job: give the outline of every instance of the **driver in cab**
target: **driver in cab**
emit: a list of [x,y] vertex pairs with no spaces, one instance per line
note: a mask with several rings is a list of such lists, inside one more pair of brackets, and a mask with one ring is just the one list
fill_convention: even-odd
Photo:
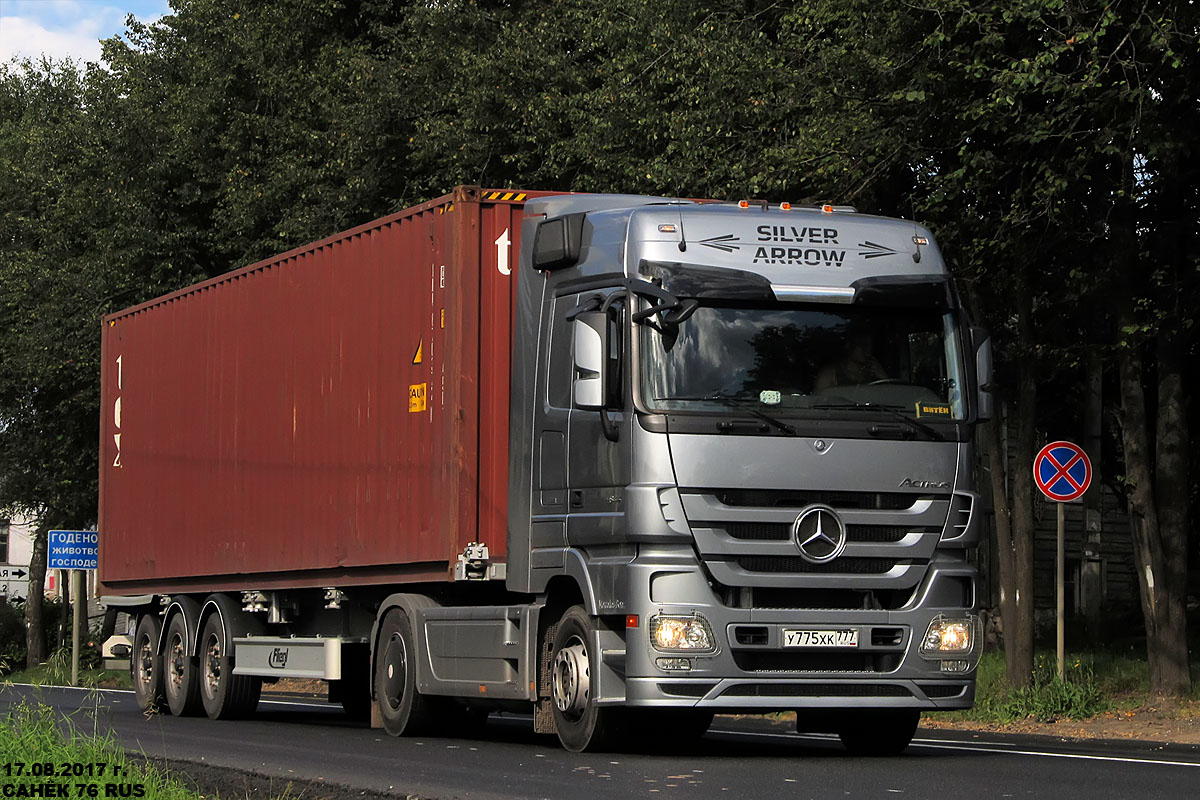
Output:
[[850,332],[843,355],[837,362],[828,364],[821,368],[817,375],[814,388],[818,391],[837,386],[860,385],[888,379],[888,375],[881,364],[872,353],[873,345],[871,331],[860,328]]

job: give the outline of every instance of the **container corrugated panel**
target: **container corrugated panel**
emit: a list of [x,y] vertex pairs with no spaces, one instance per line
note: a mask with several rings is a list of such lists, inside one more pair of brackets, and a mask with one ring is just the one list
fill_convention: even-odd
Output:
[[455,193],[108,317],[103,322],[100,506],[100,582],[108,593],[354,585],[450,579],[457,554],[471,541],[486,542],[494,558],[504,559],[513,279],[524,199],[544,194],[459,188]]

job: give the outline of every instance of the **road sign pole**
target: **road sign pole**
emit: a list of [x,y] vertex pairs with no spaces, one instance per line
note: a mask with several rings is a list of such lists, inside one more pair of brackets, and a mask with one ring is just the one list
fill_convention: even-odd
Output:
[[74,619],[72,639],[73,648],[72,657],[72,671],[71,686],[79,686],[79,669],[82,614],[83,604],[87,602],[84,596],[85,592],[81,588],[81,578],[83,574],[82,570],[71,570],[72,579],[71,596],[74,603]]
[[1065,504],[1060,502],[1057,505],[1057,542],[1056,565],[1056,633],[1057,673],[1060,680],[1064,680],[1065,674],[1064,668],[1065,656],[1065,630],[1064,607],[1065,582],[1064,578],[1065,566]]

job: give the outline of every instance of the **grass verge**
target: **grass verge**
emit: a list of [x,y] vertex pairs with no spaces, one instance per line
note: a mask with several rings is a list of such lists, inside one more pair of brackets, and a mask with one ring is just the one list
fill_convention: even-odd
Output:
[[97,730],[93,720],[83,720],[84,724],[91,723],[92,733],[81,732],[77,724],[82,720],[64,718],[47,705],[23,700],[11,708],[5,718],[0,721],[0,784],[6,797],[61,796],[76,798],[138,798],[153,800],[197,800],[200,796],[152,764],[132,761],[111,736]]
[[[1007,682],[1005,658],[1001,650],[983,654],[978,668],[975,706],[967,711],[938,712],[931,717],[940,720],[1003,723],[1025,720],[1050,722],[1061,719],[1084,720],[1100,714],[1145,708],[1161,703],[1162,699],[1150,692],[1146,661],[1132,656],[1105,652],[1066,654],[1064,676],[1061,680],[1058,675],[1054,653],[1040,652],[1036,655],[1033,682],[1028,688],[1015,689]],[[1200,664],[1193,668],[1193,690],[1191,698],[1181,698],[1171,703],[1178,717],[1200,716]]]
[[[51,655],[47,662],[31,670],[19,670],[4,676],[4,680],[14,683],[63,686],[70,685],[71,671],[71,659],[69,650],[60,650]],[[79,673],[79,686],[91,688],[122,689],[133,688],[128,670],[81,669]]]

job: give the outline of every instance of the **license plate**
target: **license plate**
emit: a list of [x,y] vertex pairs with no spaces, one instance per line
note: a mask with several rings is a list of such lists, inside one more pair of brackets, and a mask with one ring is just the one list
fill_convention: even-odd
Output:
[[858,646],[858,629],[838,629],[836,630],[784,630],[784,647],[833,648]]

